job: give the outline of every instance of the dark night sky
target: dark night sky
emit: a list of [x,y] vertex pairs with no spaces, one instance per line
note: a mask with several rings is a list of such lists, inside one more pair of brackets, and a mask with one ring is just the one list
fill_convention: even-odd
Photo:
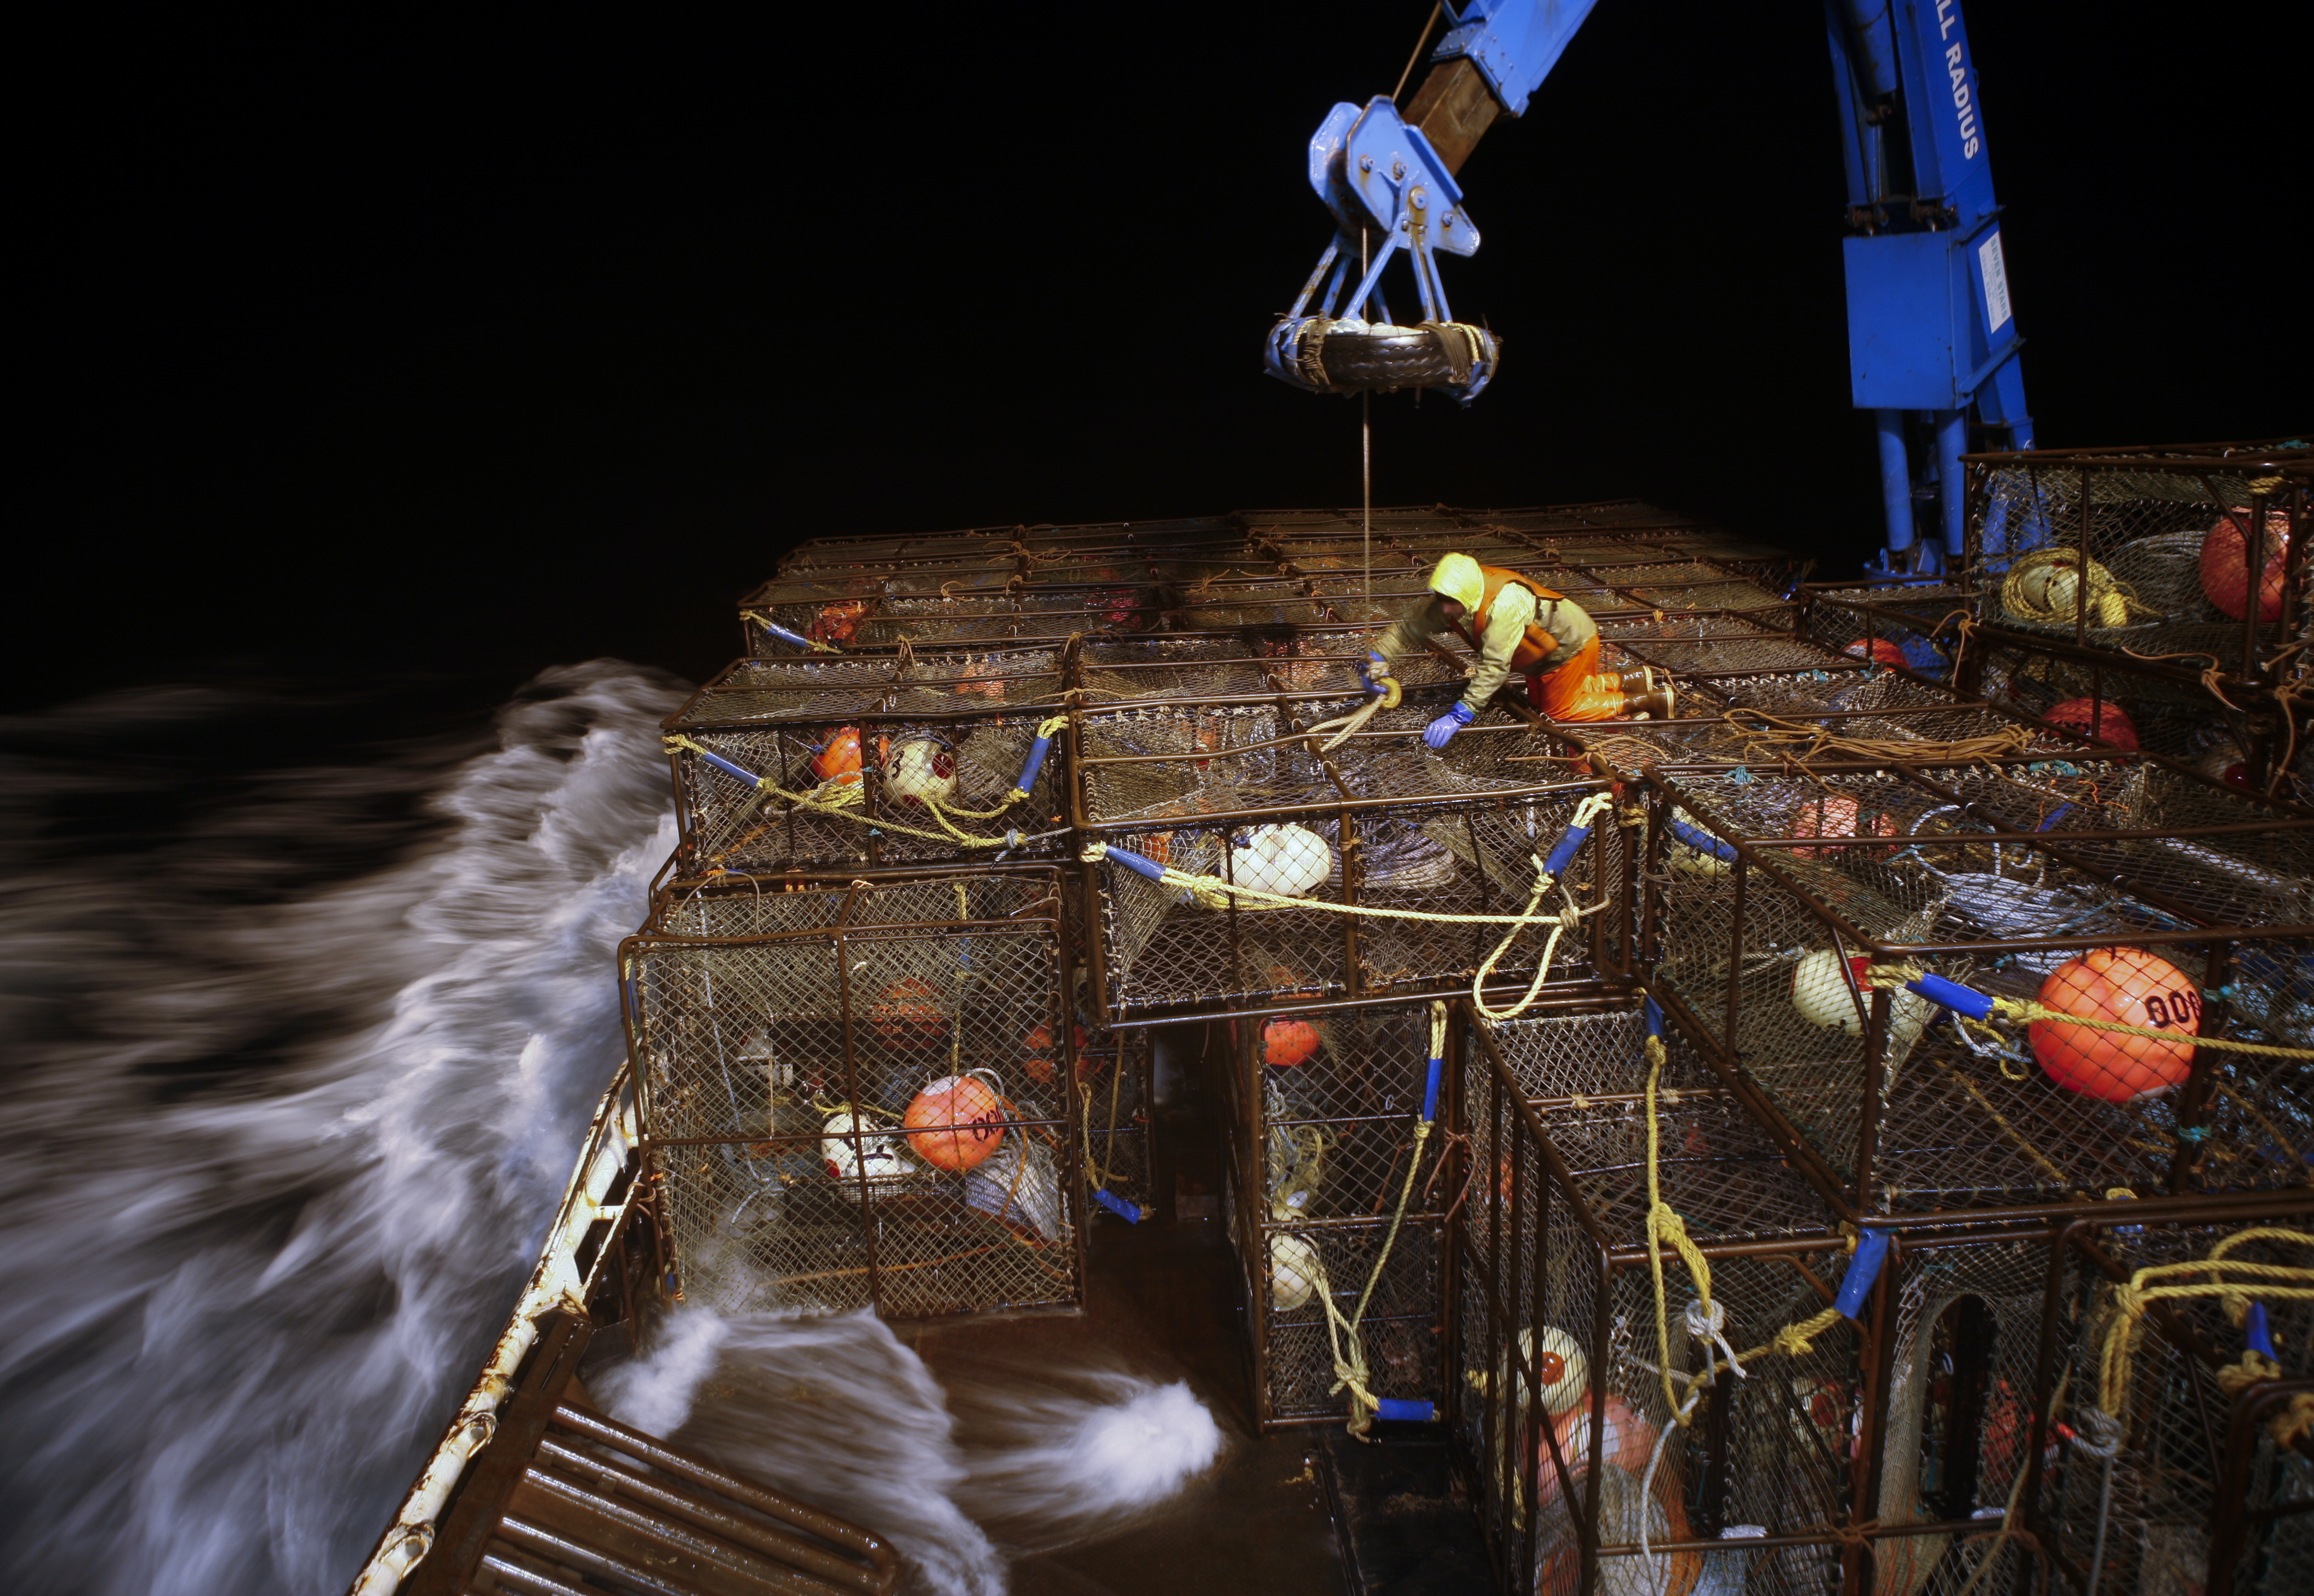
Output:
[[[273,17],[88,13],[57,61],[31,326],[55,364],[40,379],[43,496],[11,609],[11,706],[199,673],[446,673],[495,692],[547,664],[610,653],[702,676],[737,647],[730,604],[792,540],[829,533],[1120,518],[1356,498],[1355,410],[1261,378],[1259,339],[1306,274],[1328,231],[1302,176],[1303,144],[1330,102],[1389,90],[1426,7],[1400,1],[1311,7],[759,9],[748,18],[593,11],[478,22],[419,7]],[[1448,269],[1456,306],[1506,335],[1505,375],[1473,410],[1377,404],[1377,502],[1523,503],[1632,493],[1851,566],[1878,541],[1868,429],[1847,403],[1833,93],[1815,5],[1696,6],[1605,0],[1521,122],[1497,127],[1463,173],[1486,248]],[[2283,247],[2308,163],[2304,28],[2278,7],[2063,6],[1979,0],[1969,13],[2035,410],[2044,445],[2268,435],[2306,426],[2304,259]]]

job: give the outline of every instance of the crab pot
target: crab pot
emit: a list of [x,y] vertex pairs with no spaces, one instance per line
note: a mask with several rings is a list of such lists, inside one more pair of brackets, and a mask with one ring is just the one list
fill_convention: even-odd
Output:
[[[1645,1214],[1646,1150],[1640,1020],[1627,1008],[1590,1016],[1550,1016],[1461,1033],[1461,1125],[1468,1136],[1468,1196],[1450,1230],[1455,1371],[1453,1429],[1504,1592],[1640,1592],[1695,1588],[1820,1591],[1840,1586],[1842,1536],[1859,1522],[1855,1440],[1868,1424],[1867,1337],[1847,1318],[1815,1335],[1805,1354],[1756,1358],[1740,1380],[1724,1369],[1684,1427],[1674,1425],[1662,1369],[1685,1385],[1703,1357],[1683,1324],[1694,1284],[1675,1257],[1665,1262],[1669,1363],[1657,1339]],[[1821,1310],[1842,1280],[1847,1259],[1815,1190],[1780,1164],[1736,1106],[1705,1085],[1670,1088],[1660,1103],[1662,1193],[1709,1262],[1713,1299],[1732,1344],[1745,1350]],[[1744,1551],[1731,1530],[1774,1537],[1771,1548]],[[1705,1079],[1674,1050],[1674,1079]]]
[[[1306,997],[1409,995],[1466,985],[1498,946],[1494,979],[1524,980],[1546,948],[1547,929],[1485,923],[1470,916],[1523,914],[1533,900],[1539,865],[1566,840],[1577,807],[1602,789],[1594,780],[1566,780],[1574,759],[1562,745],[1518,725],[1472,727],[1440,754],[1422,745],[1421,728],[1445,707],[1449,689],[1416,689],[1398,710],[1381,711],[1337,754],[1320,753],[1309,730],[1357,709],[1365,696],[1282,695],[1191,704],[1134,704],[1079,710],[1076,810],[1082,842],[1105,850],[1089,879],[1100,991],[1111,1023]],[[1617,948],[1624,869],[1621,836],[1611,809],[1571,849],[1540,913],[1566,913],[1568,894],[1584,915],[1557,940],[1550,981],[1587,982]],[[1144,873],[1161,866],[1298,898],[1435,918],[1392,919],[1186,892]]]
[[621,947],[621,972],[644,1133],[682,1297],[726,1312],[875,1310],[895,1319],[1074,1302],[1082,1279],[1081,1119],[1065,1082],[1100,1061],[1079,1061],[1063,1016],[1057,871],[1025,868],[978,872],[923,872],[905,882],[679,880],[658,895],[645,928]]
[[[1435,1132],[1424,1141],[1411,1188],[1407,1175],[1427,1089],[1432,1022],[1427,1004],[1402,1002],[1258,1013],[1227,1021],[1230,1137],[1225,1185],[1226,1218],[1250,1295],[1249,1330],[1259,1420],[1263,1428],[1347,1419],[1349,1398],[1339,1389],[1326,1304],[1347,1320],[1373,1283],[1361,1327],[1371,1391],[1387,1400],[1442,1403],[1440,1242],[1443,1212],[1452,1195],[1439,1169],[1447,1139]],[[1403,1195],[1405,1215],[1393,1242],[1389,1231]]]
[[[1059,855],[1063,782],[1056,719],[1064,680],[1058,649],[999,649],[914,656],[738,661],[667,721],[686,869],[752,870]],[[1026,799],[1011,797],[1026,779]]]
[[877,593],[832,601],[816,599],[742,606],[750,653],[767,658],[793,658],[799,647],[782,631],[835,645],[846,653],[870,653],[909,648],[942,648],[963,644],[1037,642],[1056,647],[1077,632],[1137,630],[1156,622],[1157,589],[1145,581],[1122,580],[1064,587],[943,583],[926,591],[899,590],[926,586],[927,577],[894,575],[880,580]]
[[[1358,671],[1366,662],[1366,630],[1347,629],[1300,631],[1275,638],[1259,632],[1085,641],[1079,650],[1073,682],[1082,701],[1104,708],[1126,702],[1199,704],[1224,699],[1273,698],[1276,693],[1358,692]],[[1421,653],[1393,661],[1393,673],[1405,689],[1450,686],[1462,680],[1462,668],[1449,657]]]
[[2253,444],[2217,447],[1985,455],[1969,458],[1970,552],[1983,588],[1975,619],[1994,633],[2060,638],[2101,650],[2155,655],[2202,649],[2244,680],[2262,680],[2267,660],[2286,642],[2301,635],[2307,612],[2300,595],[2302,552],[2292,530],[2306,531],[2302,495],[2269,487],[2288,465],[2309,459],[2307,447]]
[[[1915,1541],[1912,1572],[1942,1571],[1954,1588],[1990,1556],[2003,1557],[2002,1582],[2035,1561],[2019,1543],[1997,1544],[1983,1534],[2009,1503],[2071,1587],[2102,1593],[2220,1589],[2222,1566],[2238,1592],[2301,1590],[2274,1577],[2304,1563],[2303,1532],[2272,1510],[2304,1495],[2305,1459],[2275,1445],[2266,1423],[2295,1390],[2314,1388],[2314,1305],[2245,1286],[2246,1295],[2177,1297],[2152,1304],[2108,1381],[2105,1354],[2117,1318],[2115,1290],[2142,1270],[2223,1257],[2296,1272],[2296,1286],[2314,1279],[2314,1195],[2301,1190],[2250,1196],[2087,1205],[2001,1216],[2000,1225],[1914,1224],[1901,1229],[1892,1275],[1898,1331],[1887,1358],[1888,1419],[1877,1502],[1881,1521],[1942,1521],[1947,1531]],[[2218,1382],[2218,1371],[2240,1355],[2249,1301],[2264,1309],[2281,1380],[2251,1387],[2239,1404]],[[2109,1485],[2094,1412],[2116,1413]],[[2207,1285],[2212,1274],[2175,1270],[2153,1282]]]
[[[2314,1166],[2314,825],[2161,767],[2127,762],[2010,760],[1952,769],[1822,766],[1793,775],[1760,776],[1746,768],[1662,775],[1655,781],[1639,957],[1667,1014],[1834,1203],[1886,1216],[2097,1198],[2106,1193],[2252,1190],[2305,1184]],[[1969,1026],[1912,990],[1874,992],[1872,966],[1909,966],[1983,996],[2036,1000],[2085,1017],[2163,1029],[2182,1040],[2106,1035],[2050,1019],[2005,1030]],[[2267,1056],[2193,1043],[2199,1036],[2310,1052]]]
[[1902,666],[1936,681],[1951,680],[1951,643],[1941,640],[1954,617],[1970,615],[1974,595],[1969,587],[1945,582],[1874,587],[1815,584],[1803,588],[1799,632],[1833,653],[1865,660],[1869,666]]

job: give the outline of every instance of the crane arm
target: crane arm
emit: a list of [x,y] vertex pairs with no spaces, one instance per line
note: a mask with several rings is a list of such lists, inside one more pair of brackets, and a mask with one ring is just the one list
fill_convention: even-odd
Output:
[[[1963,508],[1959,464],[1971,413],[2011,449],[2033,445],[1974,68],[1958,0],[1824,0],[1850,201],[1845,255],[1853,402],[1876,417],[1887,528],[1886,569],[1934,573],[1960,552]],[[1271,331],[1265,366],[1273,376],[1316,392],[1349,392],[1440,385],[1468,404],[1493,376],[1500,348],[1489,331],[1453,322],[1436,256],[1475,252],[1480,237],[1465,207],[1456,174],[1494,121],[1520,115],[1591,12],[1594,0],[1466,0],[1442,7],[1452,23],[1431,55],[1432,68],[1402,115],[1391,97],[1335,106],[1310,145],[1310,181],[1335,217],[1335,236],[1292,309]],[[1400,254],[1409,261],[1425,315],[1416,329],[1392,324],[1382,287],[1385,269]],[[1941,537],[1921,541],[1914,533],[1914,501],[1935,504]]]

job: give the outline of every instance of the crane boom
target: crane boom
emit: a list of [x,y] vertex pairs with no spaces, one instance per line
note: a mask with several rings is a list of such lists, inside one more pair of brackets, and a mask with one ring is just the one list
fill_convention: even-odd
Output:
[[[1961,553],[1964,515],[1960,466],[1972,413],[1999,448],[2030,449],[2033,439],[1974,66],[1958,0],[1824,0],[1828,40],[1841,109],[1841,149],[1849,197],[1844,249],[1852,403],[1875,416],[1887,537],[1879,568],[1893,574],[1935,574]],[[1467,0],[1442,7],[1452,23],[1430,56],[1432,68],[1402,116],[1391,97],[1335,106],[1310,144],[1310,181],[1335,217],[1335,236],[1289,313],[1270,331],[1265,364],[1271,375],[1316,392],[1441,386],[1467,404],[1494,376],[1500,348],[1489,331],[1453,320],[1436,257],[1475,252],[1479,242],[1456,174],[1496,119],[1519,117],[1591,12],[1594,0]],[[1385,269],[1400,255],[1409,262],[1424,316],[1411,328],[1393,322],[1382,289]],[[1933,504],[1937,536],[1917,535],[1914,506]]]

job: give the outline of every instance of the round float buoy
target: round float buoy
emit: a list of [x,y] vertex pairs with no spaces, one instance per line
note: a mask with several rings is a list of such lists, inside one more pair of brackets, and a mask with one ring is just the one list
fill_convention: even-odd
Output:
[[2056,704],[2044,713],[2042,718],[2051,724],[2074,731],[2123,750],[2136,751],[2141,745],[2134,724],[2120,707],[2108,701],[2100,705],[2090,698],[2077,698]]
[[[1795,968],[1791,996],[1794,1007],[1809,1024],[1839,1029],[1851,1036],[1863,1036],[1873,993],[1864,982],[1871,962],[1868,957],[1851,956],[1846,962],[1857,985],[1854,994],[1842,973],[1839,955],[1828,948],[1809,953]],[[1907,1047],[1919,1037],[1931,1016],[1933,1005],[1917,994],[1899,988],[1891,994],[1890,1037],[1898,1047]],[[1863,1013],[1859,1012],[1858,997],[1862,999]]]
[[882,775],[886,793],[905,807],[921,808],[931,803],[949,803],[957,788],[957,762],[953,750],[945,740],[926,733],[902,737],[883,753]]
[[857,782],[861,766],[861,750],[860,732],[856,727],[844,727],[830,734],[827,740],[816,753],[809,767],[821,781]]
[[[1030,1080],[1039,1084],[1049,1084],[1058,1076],[1058,1066],[1053,1056],[1055,1031],[1049,1023],[1040,1022],[1022,1037],[1023,1070]],[[1074,1079],[1081,1081],[1092,1072],[1097,1064],[1087,1054],[1087,1036],[1082,1025],[1072,1022],[1071,1036],[1075,1053]]]
[[1272,1309],[1293,1312],[1307,1306],[1322,1287],[1323,1271],[1319,1255],[1309,1242],[1292,1233],[1273,1234],[1269,1245],[1269,1274]]
[[1295,1068],[1306,1063],[1319,1052],[1323,1039],[1318,1027],[1300,1017],[1286,1017],[1266,1021],[1261,1035],[1262,1063],[1273,1068]]
[[905,977],[888,986],[868,1008],[867,1016],[871,1029],[889,1046],[909,1049],[924,1049],[937,1045],[946,1038],[948,1020],[938,987],[920,977]]
[[2141,948],[2117,948],[2093,950],[2060,966],[2045,979],[2037,995],[2042,1006],[2068,1014],[2178,1033],[2179,1041],[2099,1031],[2055,1020],[2036,1020],[2027,1029],[2035,1057],[2050,1078],[2064,1088],[2108,1102],[2126,1102],[2168,1091],[2187,1080],[2195,1049],[2192,1040],[2201,1018],[2201,996],[2196,983],[2166,960]]
[[[2247,551],[2245,531],[2251,522],[2247,507],[2235,507],[2212,525],[2204,537],[2199,566],[2200,581],[2206,595],[2227,617],[2243,620],[2248,600]],[[2268,511],[2262,542],[2265,558],[2259,594],[2259,620],[2275,621],[2282,615],[2288,535],[2288,518],[2277,511]]]
[[[1855,798],[1839,794],[1818,793],[1803,801],[1796,811],[1788,835],[1796,838],[1847,838],[1865,835]],[[1870,835],[1894,837],[1900,833],[1894,816],[1875,813],[1870,823]],[[1832,854],[1837,851],[1799,847],[1789,851],[1804,859]]]
[[1005,1136],[1002,1105],[996,1093],[981,1080],[969,1075],[943,1077],[928,1083],[911,1101],[902,1118],[910,1149],[925,1162],[941,1169],[961,1171],[974,1168],[994,1152]]
[[[1569,1413],[1584,1402],[1588,1394],[1588,1363],[1582,1349],[1569,1334],[1555,1327],[1544,1326],[1538,1348],[1530,1331],[1520,1332],[1520,1353],[1536,1363],[1535,1372],[1543,1411],[1555,1416]],[[1520,1400],[1524,1398],[1524,1383],[1519,1380]]]
[[1288,896],[1303,896],[1327,880],[1333,868],[1330,846],[1319,834],[1297,824],[1287,823],[1257,826],[1244,842],[1232,847],[1231,854],[1232,882]]

